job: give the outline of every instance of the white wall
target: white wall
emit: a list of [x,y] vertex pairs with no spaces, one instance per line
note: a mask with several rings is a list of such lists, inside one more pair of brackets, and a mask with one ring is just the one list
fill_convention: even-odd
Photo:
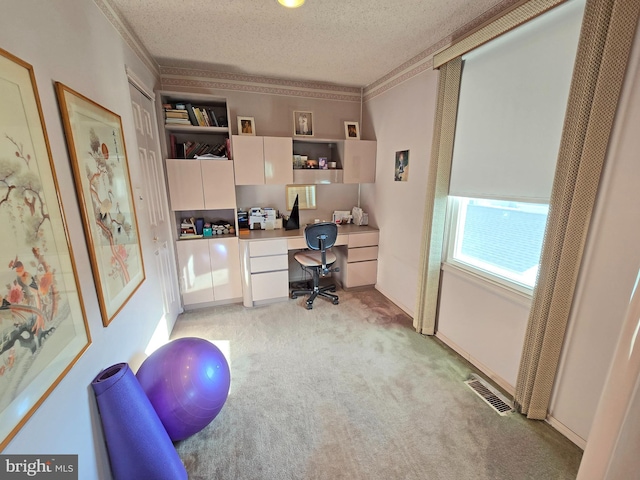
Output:
[[[377,283],[376,288],[409,314],[413,314],[416,302],[416,294],[424,209],[426,197],[426,183],[432,139],[434,115],[436,104],[438,71],[428,70],[390,89],[365,103],[363,111],[363,138],[377,139],[376,183],[372,185],[363,185],[361,191],[361,205],[369,214],[370,224],[378,226],[380,230],[380,238]],[[407,182],[394,182],[395,152],[409,149],[409,176]]]
[[442,274],[441,291],[436,335],[465,358],[478,367],[508,392],[513,393],[516,385],[520,357],[524,341],[531,302],[530,298],[525,297],[448,266]]
[[593,220],[585,250],[584,263],[580,272],[576,294],[576,304],[572,311],[557,381],[549,414],[584,439],[588,437],[592,421],[620,333],[640,262],[640,162],[637,157],[640,150],[640,137],[637,132],[640,120],[640,30],[636,36],[626,80],[609,147]]
[[155,78],[134,55],[94,3],[89,0],[12,0],[3,2],[0,18],[0,47],[33,65],[64,209],[70,234],[92,341],[90,347],[9,444],[2,453],[44,454],[54,453],[79,454],[79,477],[83,479],[109,478],[108,461],[90,383],[103,368],[119,362],[139,362],[150,339],[162,316],[162,296],[151,253],[152,240],[144,226],[149,224],[146,207],[137,199],[138,217],[147,278],[138,291],[107,328],[103,327],[96,294],[61,121],[53,83],[59,81],[122,116],[133,187],[141,187],[141,169],[135,160],[136,144],[125,65],[129,66],[142,80],[152,87],[156,84]]
[[[640,143],[636,128],[640,121],[640,76],[637,67],[640,49],[636,38],[629,75],[616,121],[578,283],[575,306],[572,311],[550,410],[552,423],[578,444],[584,445],[603,387],[640,261],[640,224],[637,220],[640,209],[640,163],[637,159]],[[409,313],[414,313],[417,283],[417,270],[433,117],[435,109],[437,74],[429,70],[364,103],[364,133],[378,141],[377,176],[375,185],[362,187],[362,203],[381,232],[377,288]],[[493,289],[483,288],[445,271],[438,329],[466,357],[514,386],[526,321],[526,306],[513,304],[510,294],[500,295]],[[408,183],[393,182],[393,163],[395,150],[411,149],[410,178]],[[482,329],[482,322],[501,325],[495,334],[486,337],[482,343],[469,334]],[[488,309],[472,315],[469,298],[478,309]]]

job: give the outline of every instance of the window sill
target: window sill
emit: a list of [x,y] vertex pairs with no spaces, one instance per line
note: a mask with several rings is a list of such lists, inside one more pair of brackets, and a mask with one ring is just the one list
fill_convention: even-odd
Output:
[[490,277],[460,265],[448,262],[443,262],[441,270],[465,279],[485,289],[490,290],[499,295],[510,299],[524,306],[530,306],[532,301],[532,292],[528,293],[506,283]]

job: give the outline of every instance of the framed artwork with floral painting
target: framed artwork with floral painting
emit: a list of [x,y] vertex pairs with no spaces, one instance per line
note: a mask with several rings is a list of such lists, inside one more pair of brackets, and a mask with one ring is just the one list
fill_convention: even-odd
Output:
[[104,326],[108,325],[132,296],[145,279],[145,275],[136,214],[131,185],[122,126],[120,116],[106,109],[81,94],[58,82],[56,88],[72,165],[78,198],[83,219],[95,283]]
[[91,341],[71,246],[58,193],[59,189],[45,127],[32,66],[0,48],[0,179],[0,359],[0,452],[4,448],[86,350]]

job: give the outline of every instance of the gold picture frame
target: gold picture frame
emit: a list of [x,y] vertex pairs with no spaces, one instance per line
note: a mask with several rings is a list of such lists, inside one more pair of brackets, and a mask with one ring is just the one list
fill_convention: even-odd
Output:
[[104,327],[108,325],[133,295],[145,279],[145,274],[135,207],[131,184],[122,125],[120,116],[57,81],[56,89],[73,170],[77,193],[84,224],[94,278]]
[[59,189],[32,66],[0,48],[0,190],[0,266],[0,415],[0,452],[4,448],[78,360],[91,343],[91,339],[73,255],[59,194]]

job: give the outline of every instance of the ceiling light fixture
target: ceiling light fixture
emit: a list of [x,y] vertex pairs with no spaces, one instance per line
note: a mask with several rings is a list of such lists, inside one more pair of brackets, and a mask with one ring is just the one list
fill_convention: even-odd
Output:
[[284,6],[290,8],[296,8],[304,4],[305,0],[278,0],[279,3]]

